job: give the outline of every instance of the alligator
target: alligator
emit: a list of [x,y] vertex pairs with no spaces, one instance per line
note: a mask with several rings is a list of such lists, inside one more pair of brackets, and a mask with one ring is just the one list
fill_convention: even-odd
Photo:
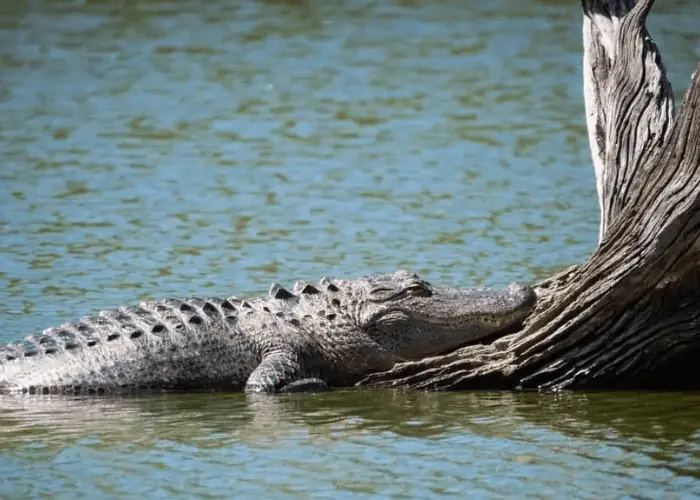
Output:
[[318,391],[334,387],[350,387],[368,373],[390,369],[397,361],[418,359],[452,350],[520,323],[533,309],[537,297],[530,286],[514,283],[503,289],[460,289],[435,287],[409,271],[400,270],[392,274],[375,274],[352,280],[322,278],[317,284],[298,281],[290,291],[273,282],[267,296],[246,300],[237,297],[168,299],[145,301],[139,305],[107,310],[0,347],[0,393],[49,394],[125,394],[137,392],[168,392],[225,390],[269,393]]

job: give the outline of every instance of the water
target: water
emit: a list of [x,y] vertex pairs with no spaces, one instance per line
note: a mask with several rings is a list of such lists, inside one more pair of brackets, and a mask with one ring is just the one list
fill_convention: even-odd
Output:
[[[0,471],[6,480],[5,494],[22,498],[42,494],[72,497],[76,491],[88,498],[99,496],[134,498],[167,498],[178,496],[249,498],[390,498],[471,497],[617,498],[625,494],[646,498],[674,492],[700,493],[693,471],[697,472],[697,427],[687,417],[698,408],[658,414],[679,402],[676,395],[571,395],[551,396],[496,394],[397,394],[382,392],[358,393],[349,391],[322,395],[252,399],[242,394],[170,396],[122,400],[57,401],[44,398],[14,407],[3,416],[6,462]],[[699,396],[682,399],[700,406]]]
[[[264,293],[272,281],[356,276],[407,267],[438,284],[464,286],[537,280],[587,257],[597,242],[598,211],[582,106],[580,12],[571,2],[506,0],[466,6],[463,2],[179,1],[105,1],[4,2],[0,9],[0,341],[5,342],[93,311],[150,297]],[[624,395],[396,394],[384,392],[345,392],[255,401],[244,395],[196,395],[101,401],[3,399],[0,404],[0,497],[146,497],[380,498],[481,497],[677,498],[700,493],[700,397],[693,395],[634,394]],[[700,4],[659,1],[650,23],[679,99],[700,52],[697,26]]]

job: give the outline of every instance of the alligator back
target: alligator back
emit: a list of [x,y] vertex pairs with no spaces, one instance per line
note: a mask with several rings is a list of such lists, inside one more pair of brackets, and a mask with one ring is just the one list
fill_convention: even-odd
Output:
[[121,393],[150,391],[212,389],[236,389],[241,387],[261,360],[255,342],[236,327],[241,302],[236,298],[194,298],[143,302],[137,307],[122,307],[82,318],[76,322],[45,330],[41,333],[0,348],[0,392],[44,393]]

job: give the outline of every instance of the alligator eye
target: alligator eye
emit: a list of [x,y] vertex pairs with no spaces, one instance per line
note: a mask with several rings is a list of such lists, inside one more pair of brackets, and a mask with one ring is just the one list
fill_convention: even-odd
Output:
[[427,287],[425,283],[417,283],[409,285],[405,290],[412,295],[416,296],[429,297],[432,295],[432,291]]
[[402,296],[406,293],[405,289],[397,287],[393,287],[391,288],[380,285],[378,285],[369,290],[369,294],[368,298],[373,301],[380,302],[390,301],[398,298]]

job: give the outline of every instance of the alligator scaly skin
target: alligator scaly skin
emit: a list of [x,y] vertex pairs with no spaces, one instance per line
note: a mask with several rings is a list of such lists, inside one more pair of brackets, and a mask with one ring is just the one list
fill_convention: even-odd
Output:
[[291,292],[273,283],[268,296],[245,300],[234,297],[173,299],[142,302],[139,306],[103,311],[0,348],[0,393],[57,394],[90,394],[209,390],[244,390],[254,392],[275,392],[349,386],[368,373],[389,369],[397,361],[418,359],[456,348],[517,324],[532,311],[537,297],[528,285],[513,284],[503,290],[487,289],[455,289],[435,287],[407,270],[391,274],[373,275],[351,280],[321,279],[316,285],[298,281]]

